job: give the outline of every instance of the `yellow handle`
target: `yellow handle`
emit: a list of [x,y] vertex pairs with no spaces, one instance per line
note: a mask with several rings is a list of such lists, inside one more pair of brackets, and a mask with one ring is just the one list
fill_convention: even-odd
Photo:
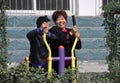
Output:
[[[26,71],[26,75],[27,75],[27,74],[29,71],[29,64],[30,60],[29,62],[29,57],[25,57],[25,59],[24,59],[26,64],[25,65]],[[26,76],[25,79],[26,82],[24,83],[29,83],[29,80],[27,78],[27,76]]]
[[29,64],[30,60],[29,62],[29,57],[25,57],[25,59],[26,65],[25,63],[26,67],[26,72],[30,71],[29,70]]
[[43,35],[43,39],[46,46],[48,50],[48,75],[49,77],[52,70],[52,62],[51,51],[50,47],[47,41],[46,36],[48,34],[44,33]]
[[71,55],[72,59],[71,64],[73,76],[73,83],[76,83],[76,79],[74,70],[75,68],[75,57],[74,53],[75,47],[77,43],[78,39],[78,37],[76,37],[74,41],[74,43],[71,51],[72,57]]
[[75,58],[74,53],[75,47],[77,43],[78,39],[78,37],[76,37],[73,45],[72,48],[71,52],[72,56],[70,57],[72,57],[71,66],[74,71],[75,65]]

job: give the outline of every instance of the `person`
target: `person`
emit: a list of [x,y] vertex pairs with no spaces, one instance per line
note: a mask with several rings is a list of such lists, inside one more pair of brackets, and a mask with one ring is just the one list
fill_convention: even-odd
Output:
[[31,31],[27,33],[27,36],[26,34],[28,41],[29,39],[30,47],[30,53],[29,58],[30,62],[29,66],[32,67],[38,68],[39,67],[46,69],[47,69],[47,63],[46,59],[48,54],[48,51],[46,47],[44,42],[43,37],[42,38],[44,32],[47,33],[47,41],[50,42],[52,42],[55,38],[56,40],[56,36],[50,32],[49,31],[50,27],[49,29],[50,25],[50,19],[46,16],[40,16],[36,21],[37,28],[33,30],[31,30]]
[[[77,37],[80,39],[77,41],[77,44],[75,48],[76,49],[81,49],[81,45],[80,34],[78,31],[78,29],[76,25],[72,27],[74,28],[71,29],[66,27],[67,21],[67,15],[65,11],[63,10],[57,10],[53,13],[52,17],[53,21],[55,24],[55,26],[51,27],[51,29],[49,31],[54,34],[56,35],[56,40],[54,42],[50,43],[50,46],[52,51],[52,55],[53,57],[57,57],[58,55],[58,48],[60,45],[64,46],[65,50],[65,56],[70,57],[71,55],[71,50],[76,36]],[[58,61],[55,62],[54,61],[52,66],[54,70],[58,73]],[[65,61],[65,68],[71,67],[71,61]],[[75,65],[77,65],[76,63],[77,59],[75,62]]]

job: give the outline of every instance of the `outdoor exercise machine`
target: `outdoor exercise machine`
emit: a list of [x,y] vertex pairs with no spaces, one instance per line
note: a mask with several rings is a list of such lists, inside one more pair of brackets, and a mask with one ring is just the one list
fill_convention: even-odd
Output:
[[[65,65],[64,61],[65,63],[65,60],[71,60],[71,66],[73,71],[75,68],[75,59],[76,59],[74,55],[75,46],[76,46],[78,40],[77,36],[75,39],[71,52],[72,56],[70,57],[65,57],[64,52],[64,47],[63,46],[59,46],[58,51],[58,57],[52,57],[52,55],[50,47],[48,43],[47,44],[46,35],[47,35],[45,32],[43,36],[45,44],[48,50],[48,54],[49,54],[47,59],[48,61],[48,75],[51,73],[52,69],[52,61],[59,61],[59,69],[58,74],[61,75],[62,74],[64,70]],[[73,26],[76,25],[75,16],[72,16]]]
[[[49,45],[47,41],[46,36],[48,34],[44,33],[43,36],[44,41],[46,46],[48,50],[48,59],[47,57],[48,65],[48,77],[51,77],[52,67],[52,61],[59,61],[59,69],[58,74],[61,75],[62,75],[63,72],[65,68],[65,62],[64,64],[65,60],[71,60],[71,66],[73,74],[74,74],[75,68],[75,58],[76,60],[74,53],[75,47],[77,43],[78,39],[77,37],[75,38],[74,43],[72,47],[71,54],[73,55],[70,57],[65,57],[64,52],[64,46],[59,46],[58,51],[58,57],[52,57],[52,53]],[[26,64],[26,70],[28,73],[29,69],[29,58],[27,57],[25,58]],[[75,16],[74,15],[72,16],[73,26],[77,24],[76,23]],[[75,83],[75,81],[73,82]]]
[[[46,35],[47,35],[45,32],[43,36],[45,44],[48,50],[49,55],[48,56],[47,61],[48,59],[48,77],[50,78],[51,77],[52,67],[52,61],[59,61],[59,65],[58,72],[59,75],[63,75],[62,74],[65,68],[65,62],[64,64],[65,60],[71,60],[71,65],[73,77],[73,82],[76,83],[76,78],[74,77],[75,73],[75,58],[76,60],[74,53],[75,47],[77,43],[78,39],[77,37],[75,38],[74,43],[72,47],[71,54],[73,55],[70,57],[65,57],[64,52],[64,46],[59,46],[58,51],[58,57],[52,57],[52,53],[48,43],[47,44]],[[73,26],[76,25],[75,16],[72,16]]]

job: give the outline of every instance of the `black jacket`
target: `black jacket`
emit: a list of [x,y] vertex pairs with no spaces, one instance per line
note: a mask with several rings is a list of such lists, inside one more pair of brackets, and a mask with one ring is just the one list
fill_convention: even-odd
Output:
[[[36,28],[38,29],[35,29],[27,33],[27,37],[29,41],[30,45],[30,54],[29,59],[31,64],[35,66],[47,66],[46,63],[47,65],[46,57],[48,56],[48,52],[43,40],[43,36],[42,38],[43,34],[43,33],[40,29]],[[49,43],[55,40],[56,39],[55,35],[54,35],[49,32],[49,35],[47,35],[47,40]]]
[[[52,52],[52,56],[58,56],[58,47],[61,45],[63,45],[65,49],[65,56],[71,56],[71,51],[75,38],[75,37],[70,35],[69,32],[72,30],[70,28],[66,28],[66,32],[64,32],[59,28],[57,26],[53,26],[49,31],[54,34],[56,35],[56,40],[54,42],[50,43],[50,45]],[[81,41],[79,38],[79,41],[78,41],[76,46],[75,49],[81,49]]]
[[[75,37],[70,35],[69,33],[71,30],[72,29],[66,28],[66,31],[62,32],[64,31],[60,30],[62,29],[56,26],[53,26],[49,31],[54,34],[56,35],[56,40],[50,43],[51,51],[52,49],[52,56],[54,57],[58,57],[58,48],[60,45],[64,46],[65,50],[65,56],[70,57],[71,57],[71,51],[75,38]],[[58,73],[59,67],[58,69],[59,61],[56,61],[54,62],[53,60],[52,68]],[[71,61],[67,61],[66,59],[65,64],[65,68],[67,68],[71,67]],[[81,49],[81,41],[79,38],[79,41],[78,41],[76,46],[75,49]],[[75,66],[77,61],[77,59],[75,62]],[[74,54],[75,56],[75,52],[74,50]]]

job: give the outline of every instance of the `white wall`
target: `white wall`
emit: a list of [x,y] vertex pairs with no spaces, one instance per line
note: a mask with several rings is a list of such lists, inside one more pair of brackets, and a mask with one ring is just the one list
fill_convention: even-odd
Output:
[[76,10],[80,11],[78,13],[79,16],[94,16],[102,14],[101,13],[102,0],[78,0],[79,4],[78,7],[80,7]]

